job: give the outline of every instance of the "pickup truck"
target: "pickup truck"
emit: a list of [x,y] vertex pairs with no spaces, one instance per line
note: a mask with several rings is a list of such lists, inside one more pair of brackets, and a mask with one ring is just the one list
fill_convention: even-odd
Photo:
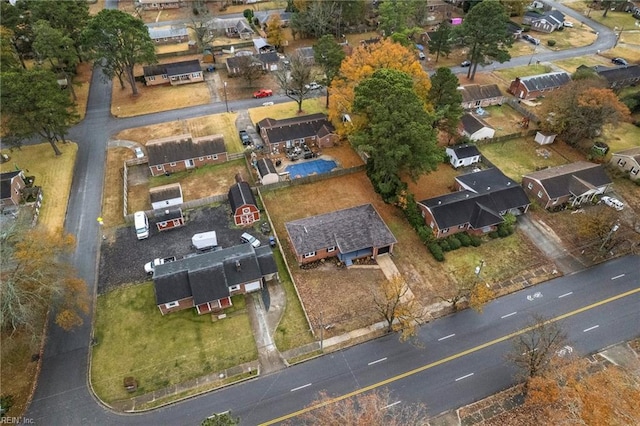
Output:
[[252,140],[247,131],[245,130],[240,130],[239,133],[240,138],[243,145],[248,145],[252,144]]
[[263,98],[268,97],[273,95],[273,91],[269,89],[261,89],[253,93],[253,98]]
[[147,263],[144,265],[144,269],[147,274],[152,274],[157,266],[172,262],[176,260],[176,256],[170,256],[172,257],[161,258],[157,258],[152,261]]

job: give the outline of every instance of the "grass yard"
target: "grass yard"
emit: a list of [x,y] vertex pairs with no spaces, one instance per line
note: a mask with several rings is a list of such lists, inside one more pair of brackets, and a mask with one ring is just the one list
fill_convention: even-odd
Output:
[[[283,103],[270,106],[251,108],[249,111],[249,115],[253,123],[257,123],[261,120],[265,118],[283,119],[293,117],[298,115],[298,106],[296,102],[292,101],[292,102]],[[302,104],[303,114],[328,113],[325,107],[326,99],[323,95],[323,97],[311,99],[305,99]]]
[[102,205],[102,211],[101,215],[105,224],[105,228],[116,226],[124,225],[123,206],[123,198],[122,194],[123,188],[123,164],[125,160],[134,158],[134,153],[130,149],[122,147],[112,148],[107,150]]
[[74,89],[77,97],[76,101],[77,111],[82,121],[86,113],[86,109],[89,91],[93,68],[91,63],[83,62],[76,67],[76,75],[74,78]]
[[552,70],[550,66],[541,64],[536,64],[534,56],[534,60],[531,65],[512,68],[497,70],[493,72],[508,83],[515,79],[517,77],[524,77],[551,72]]
[[436,171],[423,175],[414,183],[409,177],[403,177],[404,182],[408,183],[408,190],[414,194],[416,202],[426,199],[435,197],[452,191],[454,187],[454,180],[460,173],[447,162],[439,165]]
[[[523,116],[507,104],[502,106],[493,106],[484,108],[488,114],[482,116],[482,119],[492,126],[496,131],[495,137],[498,137],[521,132],[525,130],[521,125]],[[531,123],[529,128],[534,128],[535,124]]]
[[[93,388],[100,399],[108,403],[149,392],[257,359],[257,351],[248,316],[245,311],[244,295],[233,297],[234,308],[227,312],[227,319],[212,322],[210,315],[197,315],[193,309],[178,312],[163,316],[155,305],[153,283],[147,283],[119,288],[98,297],[95,324],[95,336],[98,343],[92,348],[91,381]],[[138,382],[138,390],[131,395],[123,388],[123,378],[132,375]]]
[[630,123],[621,123],[613,127],[608,125],[604,130],[604,136],[601,138],[610,146],[610,151],[607,158],[609,159],[612,153],[618,151],[640,146],[640,128]]
[[[540,39],[545,48],[553,51],[557,51],[569,49],[577,47],[586,46],[592,44],[597,38],[596,34],[588,27],[575,24],[575,28],[566,28],[559,32],[557,31],[550,34],[546,34],[535,32],[535,37]],[[549,40],[555,40],[556,44],[552,46],[547,45]]]
[[597,65],[603,65],[608,66],[612,63],[605,58],[599,55],[591,55],[587,56],[583,56],[571,58],[559,61],[554,61],[554,65],[555,65],[563,69],[567,72],[571,74],[575,72],[580,65],[585,65],[591,67]]
[[635,25],[636,20],[630,13],[622,12],[609,11],[606,17],[603,17],[603,11],[593,10],[590,14],[590,19],[608,27],[613,30],[618,31],[625,28],[628,30],[637,28]]
[[[611,59],[615,57],[621,57],[627,60],[631,64],[636,63],[640,63],[640,51],[637,47],[623,44],[619,44],[618,46],[613,49],[607,51],[601,54],[606,58]],[[607,64],[611,65],[610,60]]]
[[6,153],[11,157],[10,161],[0,166],[2,172],[15,170],[16,167],[24,170],[26,176],[35,176],[35,185],[42,187],[44,195],[44,201],[39,217],[39,223],[52,232],[61,232],[63,229],[69,195],[70,191],[77,152],[77,144],[70,142],[68,143],[58,143],[58,147],[63,154],[59,156],[55,155],[49,143],[44,143],[36,145],[23,146],[20,150],[9,151],[4,149],[1,153]]
[[[554,149],[555,144],[560,144],[557,142],[552,145],[541,146],[534,142],[534,136],[526,138],[520,138],[507,141],[481,145],[479,148],[482,154],[506,175],[518,182],[520,182],[524,174],[546,167],[551,167],[556,166],[570,162],[557,152]],[[545,150],[551,154],[548,158],[544,158],[543,154]]]
[[[157,45],[155,49],[158,55],[162,55],[183,52],[189,50],[189,44],[186,42],[182,43],[173,43],[162,45]],[[173,58],[172,61],[176,61]]]

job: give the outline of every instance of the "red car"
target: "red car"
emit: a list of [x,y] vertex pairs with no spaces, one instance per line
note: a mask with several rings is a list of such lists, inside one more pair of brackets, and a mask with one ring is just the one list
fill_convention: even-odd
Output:
[[273,91],[268,89],[261,89],[253,93],[253,98],[263,98],[268,97],[273,95]]

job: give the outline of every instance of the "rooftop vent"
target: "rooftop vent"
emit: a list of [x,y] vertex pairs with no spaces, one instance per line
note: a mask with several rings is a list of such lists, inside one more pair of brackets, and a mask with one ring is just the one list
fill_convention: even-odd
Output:
[[236,265],[236,269],[239,273],[241,270],[241,265],[239,260],[236,260],[235,265]]

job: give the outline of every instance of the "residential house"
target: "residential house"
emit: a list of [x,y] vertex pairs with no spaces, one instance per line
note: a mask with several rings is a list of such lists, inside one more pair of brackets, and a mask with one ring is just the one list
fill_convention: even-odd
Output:
[[462,106],[466,109],[473,109],[481,107],[486,107],[496,105],[501,105],[505,102],[505,97],[502,93],[497,84],[493,84],[481,85],[474,84],[458,87],[463,99]]
[[156,266],[153,275],[153,280],[157,306],[163,315],[168,313],[195,307],[198,314],[204,314],[212,312],[220,312],[225,308],[232,306],[231,296],[260,291],[266,282],[277,277],[277,268],[271,248],[267,246],[255,248],[248,243],[204,253]]
[[311,147],[315,146],[322,147],[331,147],[338,139],[335,129],[328,119],[327,116],[321,113],[308,115],[278,120],[270,118],[266,118],[258,122],[258,130],[266,145],[270,147],[270,152],[277,152],[284,148],[289,148],[305,144]]
[[276,50],[274,46],[268,43],[266,39],[262,38],[256,38],[252,40],[254,41],[253,42],[256,53],[261,54],[259,53],[275,52]]
[[296,52],[305,64],[311,66],[315,65],[315,56],[314,52],[313,47],[301,47],[296,49]]
[[537,131],[534,141],[538,143],[540,145],[544,145],[553,143],[557,135],[556,133],[545,132],[541,131]]
[[276,52],[270,52],[254,55],[246,55],[230,57],[226,61],[226,65],[229,76],[239,75],[243,70],[243,68],[251,66],[258,67],[266,72],[273,71],[277,71],[280,62],[280,58]]
[[174,63],[162,64],[147,66],[143,67],[145,84],[149,86],[166,84],[177,85],[201,82],[205,80],[199,60],[189,60]]
[[595,197],[606,192],[612,184],[602,165],[595,164],[588,162],[580,161],[526,174],[523,178],[522,185],[529,196],[546,209],[558,209],[567,205],[574,206],[593,201]]
[[475,141],[493,138],[495,131],[491,126],[479,117],[468,113],[466,113],[461,118],[461,134],[469,138],[470,140]]
[[290,12],[285,12],[267,11],[261,12],[263,11],[256,11],[254,16],[258,21],[261,28],[266,29],[267,24],[269,20],[273,16],[277,14],[280,18],[281,22],[281,26],[284,28],[289,26],[291,21],[292,13]]
[[231,208],[233,218],[236,226],[249,226],[260,220],[260,212],[254,195],[248,183],[243,181],[240,181],[230,187],[228,194],[228,198]]
[[507,177],[497,167],[470,173],[456,177],[455,184],[457,192],[451,193],[420,201],[418,205],[427,226],[432,229],[437,239],[461,232],[468,232],[472,234],[484,234],[495,230],[499,224],[504,223],[504,216],[509,213],[517,216],[527,212],[530,202],[521,186],[511,179]]
[[532,19],[530,24],[531,30],[546,33],[550,33],[554,31],[563,26],[565,18],[564,14],[557,10],[553,10],[544,13],[541,17]]
[[245,40],[249,40],[253,37],[255,33],[246,18],[214,18],[206,22],[206,26],[208,29],[210,34],[214,36],[232,38],[239,38]]
[[628,173],[628,177],[632,180],[636,181],[640,179],[640,146],[613,153],[610,163],[613,167],[626,173]]
[[475,145],[464,144],[451,147],[447,147],[445,151],[450,160],[450,163],[454,168],[470,166],[471,165],[480,162],[481,158],[481,154]]
[[154,211],[155,221],[158,231],[163,231],[179,227],[185,225],[185,219],[183,215],[182,209],[178,207],[172,207],[161,210]]
[[187,28],[183,26],[166,26],[162,27],[150,26],[147,24],[148,31],[151,39],[158,45],[187,42],[189,39]]
[[167,208],[173,206],[180,206],[183,202],[183,195],[180,183],[174,183],[172,184],[164,185],[152,188],[149,189],[150,202],[154,210]]
[[514,37],[513,38],[517,39],[521,38],[523,31],[523,27],[516,23],[512,21],[508,21],[507,24],[507,33],[512,35]]
[[151,173],[154,176],[182,171],[199,167],[209,164],[223,163],[227,161],[227,153],[222,135],[211,135],[195,138],[188,134],[183,134],[179,135],[148,141],[146,145],[148,156],[148,162]]
[[8,209],[15,208],[20,204],[22,197],[22,190],[26,187],[25,176],[22,170],[18,170],[14,171],[6,172],[0,174],[0,209]]
[[615,90],[634,85],[640,83],[640,65],[628,65],[630,66],[611,67],[613,68],[603,67],[594,67],[597,74],[598,75],[606,80],[610,88]]
[[280,178],[272,161],[268,158],[263,158],[256,161],[255,166],[258,173],[259,180],[263,185],[267,185],[279,182]]
[[349,267],[355,258],[372,257],[392,252],[397,240],[371,203],[359,206],[301,219],[285,223],[285,227],[296,258],[299,264],[307,263],[335,256]]
[[136,4],[140,6],[144,10],[158,10],[167,9],[178,8],[182,6],[182,0],[136,0]]
[[552,72],[550,73],[542,74],[525,77],[517,77],[511,82],[508,92],[521,99],[532,99],[543,96],[547,93],[561,88],[572,80],[567,72]]

